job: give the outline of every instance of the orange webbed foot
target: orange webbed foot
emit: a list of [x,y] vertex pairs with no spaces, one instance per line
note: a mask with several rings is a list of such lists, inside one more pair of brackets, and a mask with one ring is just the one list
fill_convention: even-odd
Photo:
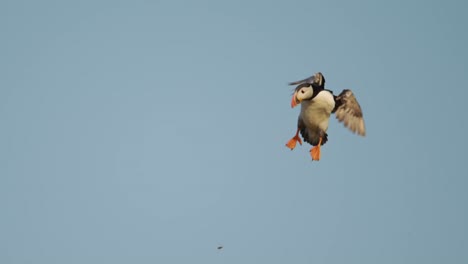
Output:
[[315,147],[311,148],[310,153],[313,161],[314,160],[319,161],[320,159],[320,146],[313,146]]
[[286,143],[286,147],[290,148],[292,151],[296,146],[297,142],[299,142],[300,145],[302,145],[302,141],[299,136],[299,130],[295,133],[297,134]]
[[319,141],[318,145],[317,145],[312,148],[311,147],[310,153],[313,161],[314,160],[319,161],[320,159],[320,146],[322,142],[322,138],[320,138]]

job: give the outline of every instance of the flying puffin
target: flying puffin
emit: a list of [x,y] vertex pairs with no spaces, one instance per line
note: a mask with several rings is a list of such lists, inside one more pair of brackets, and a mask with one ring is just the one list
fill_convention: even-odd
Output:
[[289,85],[297,85],[293,94],[291,102],[292,109],[300,103],[301,109],[298,119],[298,127],[295,136],[286,143],[286,146],[292,150],[295,148],[297,142],[302,145],[302,142],[299,136],[299,132],[306,143],[307,142],[313,146],[309,152],[313,160],[320,160],[320,146],[325,144],[328,139],[327,131],[329,122],[330,115],[334,112],[339,122],[343,122],[345,127],[361,136],[365,136],[366,132],[361,108],[352,91],[347,89],[343,90],[338,96],[333,95],[332,91],[325,89],[325,77],[319,72],[314,75],[303,80],[289,83]]

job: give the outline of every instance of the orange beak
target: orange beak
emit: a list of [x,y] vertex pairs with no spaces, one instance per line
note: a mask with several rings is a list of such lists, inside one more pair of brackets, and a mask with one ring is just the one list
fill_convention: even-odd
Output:
[[298,101],[296,98],[296,92],[295,92],[292,97],[291,103],[291,107],[293,108],[297,106],[299,102]]

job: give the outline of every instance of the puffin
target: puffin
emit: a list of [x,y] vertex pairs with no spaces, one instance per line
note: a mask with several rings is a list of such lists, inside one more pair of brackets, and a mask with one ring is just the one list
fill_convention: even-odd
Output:
[[312,76],[302,80],[288,83],[291,85],[297,85],[293,93],[291,104],[292,109],[300,104],[301,108],[297,124],[297,130],[295,136],[286,143],[286,146],[292,150],[296,147],[297,141],[302,146],[302,141],[298,134],[300,133],[304,141],[312,145],[310,152],[313,161],[319,161],[321,157],[320,147],[328,141],[328,136],[327,131],[331,114],[335,114],[336,118],[341,122],[352,132],[364,137],[366,133],[365,125],[361,108],[356,98],[351,90],[345,88],[338,96],[334,95],[332,91],[325,88],[325,78],[321,72],[317,72]]

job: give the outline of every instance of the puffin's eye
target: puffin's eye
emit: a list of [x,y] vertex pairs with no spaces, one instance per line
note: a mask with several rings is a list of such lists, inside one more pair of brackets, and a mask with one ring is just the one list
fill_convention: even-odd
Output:
[[301,93],[304,94],[306,92],[303,90],[301,90]]

